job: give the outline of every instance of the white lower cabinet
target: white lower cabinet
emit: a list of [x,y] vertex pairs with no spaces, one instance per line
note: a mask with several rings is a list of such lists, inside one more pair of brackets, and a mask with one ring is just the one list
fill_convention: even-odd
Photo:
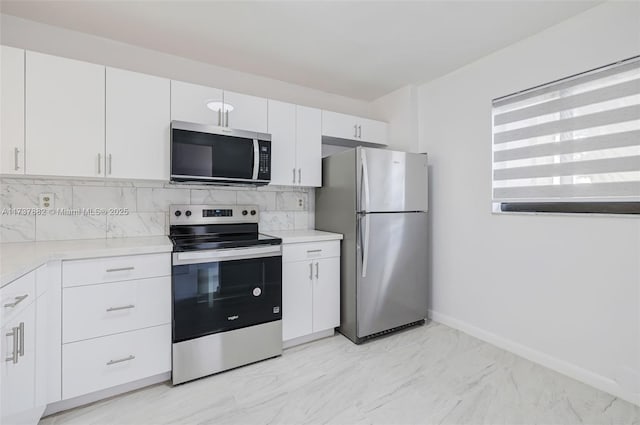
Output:
[[283,339],[285,343],[298,339],[303,339],[323,331],[331,330],[340,325],[340,254],[339,241],[329,241],[329,242],[289,244],[284,246],[283,251]]
[[62,265],[62,399],[66,400],[171,371],[171,257],[169,253],[111,257],[66,261]]
[[133,329],[138,329],[170,323],[171,317],[171,280],[169,276],[162,277],[66,288],[62,291],[64,307],[63,314],[64,343],[72,342],[127,331]]
[[[43,366],[47,358],[55,356],[55,347],[50,347],[44,337],[50,328],[46,322],[47,316],[48,293],[47,282],[41,281],[47,275],[39,270],[31,272],[12,282],[0,291],[2,300],[1,308],[3,315],[0,345],[0,424],[37,424],[47,402],[48,375]],[[37,296],[36,285],[36,278],[40,279],[40,296]]]
[[171,331],[170,324],[164,325],[67,344],[63,345],[63,384],[63,400],[84,395],[118,385],[123,384],[166,372],[171,369]]
[[34,412],[35,406],[35,336],[36,310],[35,303],[32,302],[2,328],[2,362],[0,367],[1,393],[2,404],[1,409],[1,423],[6,424],[21,424],[38,423],[32,418],[42,412]]

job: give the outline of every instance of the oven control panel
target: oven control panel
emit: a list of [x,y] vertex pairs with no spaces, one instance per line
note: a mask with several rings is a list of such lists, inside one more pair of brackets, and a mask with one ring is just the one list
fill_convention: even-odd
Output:
[[234,205],[230,206],[226,205],[222,206],[216,205],[172,205],[170,208],[170,225],[218,224],[221,223],[259,223],[259,210],[257,205]]

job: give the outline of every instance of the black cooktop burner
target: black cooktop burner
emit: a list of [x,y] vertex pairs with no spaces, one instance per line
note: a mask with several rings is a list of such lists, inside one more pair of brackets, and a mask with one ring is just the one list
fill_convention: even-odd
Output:
[[282,239],[258,233],[257,229],[257,225],[245,224],[233,224],[215,225],[209,225],[171,226],[170,237],[174,246],[174,252],[179,252],[199,250],[224,249],[263,245],[281,245]]

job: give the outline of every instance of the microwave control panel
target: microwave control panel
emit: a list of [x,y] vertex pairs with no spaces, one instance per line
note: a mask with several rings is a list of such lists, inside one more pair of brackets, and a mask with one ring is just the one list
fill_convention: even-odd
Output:
[[271,141],[259,141],[259,160],[258,177],[259,179],[270,180],[271,156]]

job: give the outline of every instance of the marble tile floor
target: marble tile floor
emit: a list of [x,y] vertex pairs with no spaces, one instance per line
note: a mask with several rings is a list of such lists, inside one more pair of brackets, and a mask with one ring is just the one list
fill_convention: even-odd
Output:
[[608,424],[640,425],[640,408],[453,329],[433,322],[357,346],[340,335],[286,350],[283,356],[175,387],[161,384],[44,418],[41,425],[66,424],[422,424]]

